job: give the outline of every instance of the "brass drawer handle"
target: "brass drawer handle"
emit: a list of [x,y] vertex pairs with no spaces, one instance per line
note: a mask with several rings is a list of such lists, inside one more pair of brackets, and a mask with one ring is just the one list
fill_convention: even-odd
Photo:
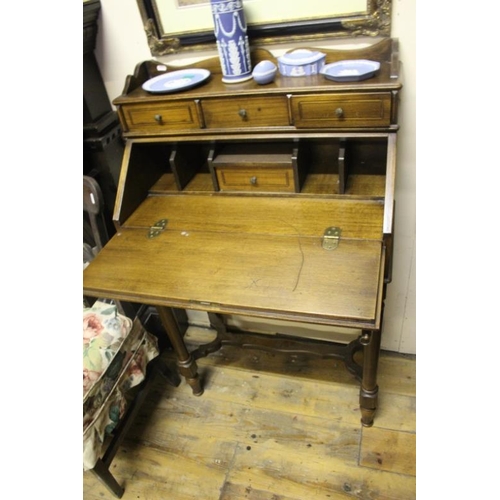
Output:
[[257,184],[257,178],[256,176],[252,176],[250,179],[250,184],[255,185]]
[[343,109],[339,107],[335,110],[335,114],[337,118],[342,118],[344,114],[344,113]]
[[159,124],[161,125],[162,123],[162,115],[156,114],[154,117],[155,121]]
[[247,118],[247,111],[244,109],[240,109],[238,113],[239,115],[242,119],[242,120],[246,120]]

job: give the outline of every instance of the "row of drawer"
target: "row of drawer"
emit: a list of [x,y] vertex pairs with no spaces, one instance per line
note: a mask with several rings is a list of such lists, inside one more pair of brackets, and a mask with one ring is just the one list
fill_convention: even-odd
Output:
[[199,100],[180,99],[144,104],[124,104],[119,107],[124,133],[131,135],[165,135],[182,132],[197,131],[201,129],[215,130],[274,128],[293,126],[297,128],[347,128],[386,127],[391,124],[391,104],[392,100],[390,92],[343,94],[296,96],[292,95],[272,96],[263,96],[248,98],[214,98]]

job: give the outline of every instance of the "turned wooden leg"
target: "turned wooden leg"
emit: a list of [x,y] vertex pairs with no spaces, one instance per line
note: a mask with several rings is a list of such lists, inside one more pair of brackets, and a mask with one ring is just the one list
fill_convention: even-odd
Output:
[[363,426],[369,427],[373,425],[374,416],[377,408],[378,398],[377,374],[381,334],[380,330],[363,331],[359,342],[363,345],[363,363],[362,378],[360,392],[360,408],[362,417],[361,420]]
[[204,393],[197,369],[197,363],[187,349],[171,308],[165,307],[157,307],[158,313],[164,327],[170,340],[177,357],[177,364],[181,375],[185,377],[187,383],[190,385],[195,396],[200,396]]

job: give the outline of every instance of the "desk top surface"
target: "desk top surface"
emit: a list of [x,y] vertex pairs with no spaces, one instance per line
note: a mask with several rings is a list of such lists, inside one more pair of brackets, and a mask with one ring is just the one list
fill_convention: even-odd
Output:
[[[384,258],[381,231],[384,205],[378,201],[280,197],[249,197],[206,195],[149,196],[127,221],[84,272],[84,294],[156,305],[293,320],[362,328],[378,328],[380,320],[380,306]],[[331,226],[341,227],[342,234],[337,249],[327,250],[322,246],[324,231]],[[161,219],[167,219],[165,230],[153,238],[148,238],[149,228]]]

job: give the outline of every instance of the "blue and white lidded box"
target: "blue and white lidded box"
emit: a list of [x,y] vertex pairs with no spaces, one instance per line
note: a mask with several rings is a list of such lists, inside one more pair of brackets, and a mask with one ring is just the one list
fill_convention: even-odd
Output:
[[296,49],[277,58],[280,74],[284,76],[308,76],[318,74],[325,64],[326,54],[318,51],[313,51],[306,49]]

